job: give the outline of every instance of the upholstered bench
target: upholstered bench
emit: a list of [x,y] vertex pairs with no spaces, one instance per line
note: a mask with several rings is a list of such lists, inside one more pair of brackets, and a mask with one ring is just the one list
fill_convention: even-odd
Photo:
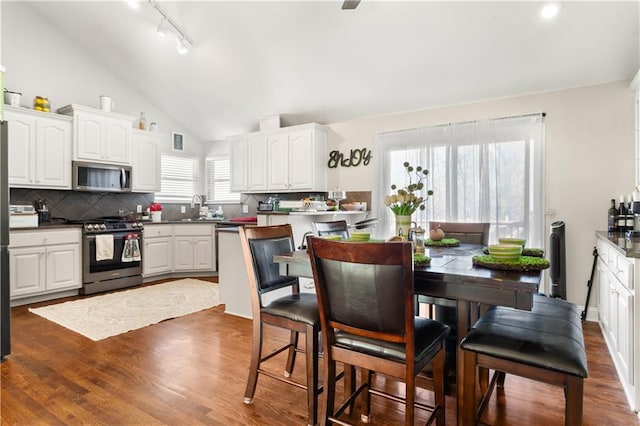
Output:
[[476,388],[479,378],[478,369],[488,369],[520,376],[562,387],[565,391],[565,425],[581,425],[583,408],[583,380],[588,376],[588,372],[581,320],[577,306],[568,302],[537,295],[534,300],[532,311],[527,311],[501,307],[493,307],[478,320],[460,344],[464,354],[464,375],[463,418],[464,424],[475,424],[480,417],[494,387],[492,383],[483,395],[476,395]]

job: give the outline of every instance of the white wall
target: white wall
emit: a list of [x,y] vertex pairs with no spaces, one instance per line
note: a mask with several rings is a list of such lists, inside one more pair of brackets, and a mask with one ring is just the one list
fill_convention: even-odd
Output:
[[[348,153],[351,149],[367,147],[372,150],[376,133],[387,131],[539,112],[545,112],[545,197],[546,209],[553,214],[546,216],[545,229],[555,220],[566,221],[566,230],[568,299],[581,305],[586,300],[587,282],[590,275],[596,230],[606,230],[607,211],[611,198],[618,199],[619,194],[630,194],[634,186],[634,116],[633,93],[629,88],[629,81],[609,84],[425,110],[365,118],[330,124],[329,149]],[[346,191],[370,191],[374,171],[372,166],[329,169],[328,188],[337,186]]]
[[[26,2],[2,2],[2,25],[1,29],[2,63],[6,68],[4,85],[9,90],[22,92],[22,106],[30,107],[33,99],[36,95],[49,97],[53,112],[62,106],[73,103],[99,108],[99,95],[109,95],[115,100],[115,112],[139,117],[141,111],[146,112],[147,124],[157,121],[160,133],[165,135],[162,151],[171,151],[171,132],[176,131],[184,134],[185,146],[184,154],[202,157],[202,142],[179,123],[175,121],[163,111],[155,107],[154,103],[116,74],[112,70],[98,64],[90,51],[83,50],[79,45],[55,29],[54,25],[43,18]],[[118,64],[112,64],[112,68],[117,68]]]

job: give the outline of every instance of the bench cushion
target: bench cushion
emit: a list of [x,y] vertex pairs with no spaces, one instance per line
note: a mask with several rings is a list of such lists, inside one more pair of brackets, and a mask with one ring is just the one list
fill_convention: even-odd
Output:
[[478,320],[460,344],[463,349],[520,363],[548,369],[585,378],[588,376],[588,370],[581,322],[577,307],[565,301],[536,296],[532,311],[527,311],[501,307],[492,308]]

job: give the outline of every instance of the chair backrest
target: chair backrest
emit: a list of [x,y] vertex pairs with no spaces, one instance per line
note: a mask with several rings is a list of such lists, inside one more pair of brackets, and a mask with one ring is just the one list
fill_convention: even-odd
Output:
[[490,228],[490,223],[470,223],[448,222],[436,222],[432,221],[430,224],[430,230],[439,227],[445,234],[446,238],[454,238],[464,243],[488,245]]
[[313,225],[315,229],[318,236],[336,235],[340,235],[344,239],[349,239],[348,225],[345,220],[335,220],[337,221],[318,222],[314,222]]
[[413,348],[414,315],[413,268],[412,246],[410,242],[374,243],[357,243],[327,240],[316,237],[308,238],[309,252],[316,288],[322,328],[327,334],[327,345],[333,344],[335,330],[341,330],[353,334],[390,342],[406,343],[408,351]]
[[295,277],[279,275],[279,265],[273,262],[273,255],[294,251],[293,235],[291,225],[286,225],[251,227],[240,227],[239,232],[250,288],[255,319],[255,310],[262,306],[261,295],[270,291],[288,286],[292,286],[294,294],[299,292],[299,280]]

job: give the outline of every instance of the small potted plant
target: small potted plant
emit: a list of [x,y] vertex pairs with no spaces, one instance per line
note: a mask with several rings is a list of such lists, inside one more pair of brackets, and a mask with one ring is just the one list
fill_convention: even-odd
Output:
[[149,212],[150,210],[152,222],[159,222],[161,221],[162,209],[163,208],[161,204],[157,203],[151,203],[149,207]]

